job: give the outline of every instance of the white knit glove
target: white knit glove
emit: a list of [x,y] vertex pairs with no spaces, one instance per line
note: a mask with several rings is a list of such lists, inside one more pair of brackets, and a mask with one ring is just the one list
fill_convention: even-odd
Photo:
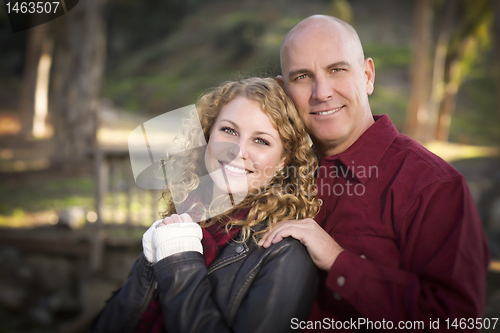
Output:
[[196,251],[203,254],[203,248],[201,243],[202,235],[202,229],[197,223],[189,222],[180,222],[157,227],[153,234],[153,242],[155,250],[155,255],[153,263],[155,263],[171,255],[187,251]]
[[153,236],[157,225],[163,221],[163,219],[162,219],[155,221],[149,229],[144,233],[142,241],[143,247],[143,251],[144,255],[146,258],[150,263],[154,263],[155,256],[155,252],[153,240]]

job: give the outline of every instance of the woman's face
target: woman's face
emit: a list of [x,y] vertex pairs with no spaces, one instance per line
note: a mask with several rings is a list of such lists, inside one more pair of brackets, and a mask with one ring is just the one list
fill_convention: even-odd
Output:
[[283,146],[279,133],[275,128],[268,117],[261,108],[258,102],[249,99],[245,97],[237,97],[222,108],[214,124],[210,134],[208,146],[205,156],[205,163],[217,188],[226,193],[244,193],[256,188],[261,188],[270,182],[276,172],[284,167],[285,161]]

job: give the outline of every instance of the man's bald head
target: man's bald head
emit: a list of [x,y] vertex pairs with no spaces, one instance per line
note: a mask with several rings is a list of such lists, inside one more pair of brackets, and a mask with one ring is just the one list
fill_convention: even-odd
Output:
[[318,15],[305,19],[291,29],[284,39],[281,50],[281,64],[282,74],[276,78],[293,101],[320,156],[331,156],[344,151],[359,138],[362,133],[374,122],[369,104],[368,97],[373,91],[375,74],[374,64],[371,58],[365,59],[359,38],[354,28],[345,22],[333,17]]
[[[319,34],[327,34],[330,38],[334,38],[334,35],[341,35],[349,44],[351,51],[355,53],[357,59],[362,63],[364,59],[364,52],[358,35],[355,29],[351,25],[344,21],[335,17],[324,15],[313,15],[303,20],[294,26],[284,37],[280,50],[280,60],[282,73],[284,73],[284,64],[286,61],[286,53],[291,45],[298,43],[300,43],[300,38],[311,38],[311,36]],[[322,38],[323,42],[327,43],[328,39]]]

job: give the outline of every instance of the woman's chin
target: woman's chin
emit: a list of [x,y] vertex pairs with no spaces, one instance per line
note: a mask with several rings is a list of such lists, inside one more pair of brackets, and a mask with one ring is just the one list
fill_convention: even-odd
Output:
[[237,186],[231,186],[231,184],[225,185],[227,184],[216,184],[217,188],[218,188],[220,193],[222,194],[239,195],[246,195],[248,192],[248,188],[240,188]]

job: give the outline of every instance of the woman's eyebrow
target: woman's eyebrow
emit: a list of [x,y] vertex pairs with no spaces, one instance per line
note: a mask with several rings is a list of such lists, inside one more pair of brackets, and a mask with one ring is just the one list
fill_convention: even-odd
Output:
[[236,128],[234,129],[238,129],[239,127],[236,123],[228,119],[221,119],[221,123],[223,121],[228,122],[234,127]]
[[[277,140],[277,138],[271,134],[267,132],[261,131],[256,131],[252,133],[255,135],[265,135],[269,136],[274,139]],[[225,121],[226,122],[230,123],[235,129],[239,129],[239,127],[236,123],[231,120],[227,119],[221,119],[221,122]]]
[[255,135],[266,135],[272,137],[274,139],[276,139],[273,135],[267,132],[259,131],[254,132]]

